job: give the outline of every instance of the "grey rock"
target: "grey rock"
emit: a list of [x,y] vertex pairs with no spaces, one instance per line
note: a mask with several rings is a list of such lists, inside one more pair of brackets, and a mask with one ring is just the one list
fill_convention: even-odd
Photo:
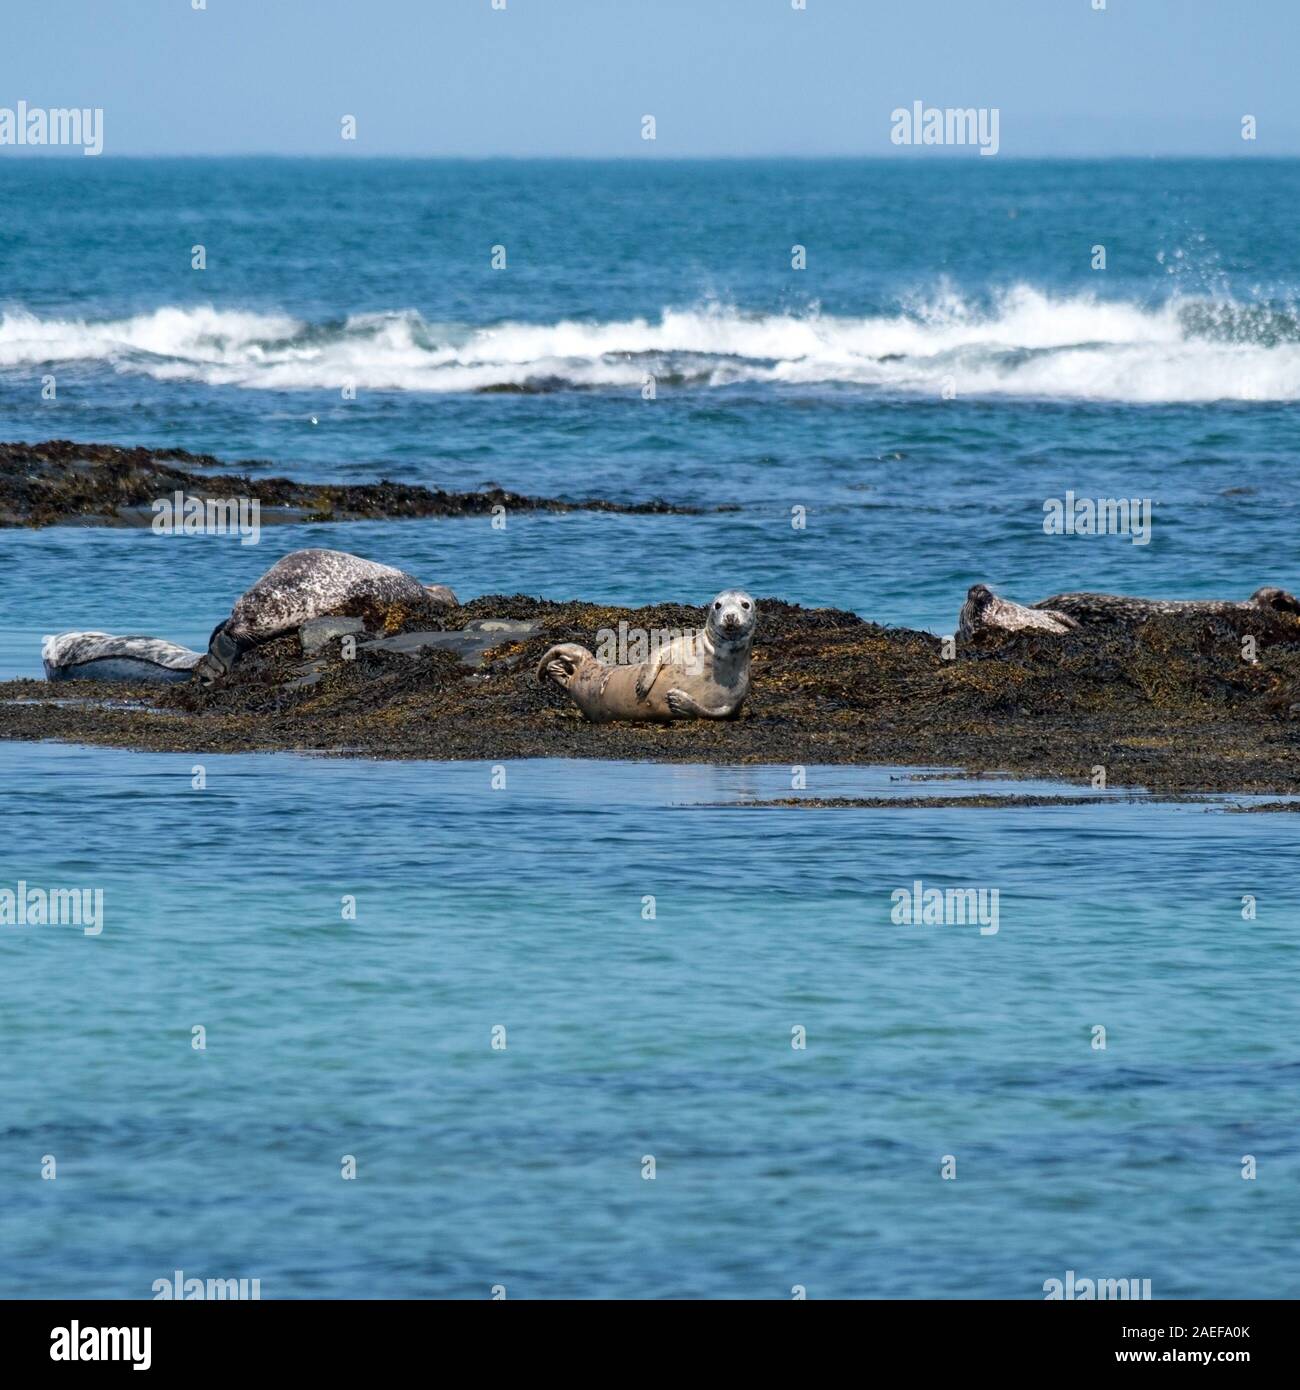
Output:
[[541,622],[536,620],[476,619],[466,624],[465,631],[476,631],[512,635],[521,638],[531,636],[541,630]]
[[342,636],[361,634],[364,630],[364,623],[360,618],[350,617],[322,617],[309,620],[298,629],[303,654],[311,657],[331,641]]
[[428,649],[449,651],[468,667],[475,668],[481,666],[484,655],[489,650],[511,640],[522,640],[541,630],[541,622],[481,619],[472,621],[462,630],[441,632],[431,631],[410,632],[360,643],[358,650],[395,652],[414,657]]

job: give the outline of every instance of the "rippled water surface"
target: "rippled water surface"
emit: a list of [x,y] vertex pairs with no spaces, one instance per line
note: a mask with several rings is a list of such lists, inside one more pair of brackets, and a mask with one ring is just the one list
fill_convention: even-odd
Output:
[[[283,757],[205,757],[206,789],[192,788],[194,757],[3,745],[0,778],[26,809],[6,817],[6,867],[30,882],[104,887],[103,933],[39,926],[0,929],[6,984],[0,1043],[4,1081],[0,1293],[142,1296],[172,1272],[262,1279],[263,1296],[484,1296],[499,1282],[514,1296],[777,1296],[967,1296],[1040,1297],[1043,1280],[1079,1274],[1150,1278],[1157,1296],[1295,1295],[1297,1219],[1294,891],[1289,816],[1240,816],[1196,805],[1103,804],[1040,809],[704,810],[698,804],[788,794],[788,770],[519,762],[496,791],[487,764],[383,764]],[[999,888],[998,930],[893,925],[891,893],[916,881]],[[967,792],[968,784],[891,782],[889,769],[810,768],[808,792],[827,796]],[[1258,919],[1242,921],[1241,894],[1257,896]],[[43,1155],[56,1156],[57,1181],[39,1180]],[[1241,1179],[1243,1154],[1257,1157],[1258,1180]],[[956,1158],[957,1180],[940,1180],[943,1156]]]

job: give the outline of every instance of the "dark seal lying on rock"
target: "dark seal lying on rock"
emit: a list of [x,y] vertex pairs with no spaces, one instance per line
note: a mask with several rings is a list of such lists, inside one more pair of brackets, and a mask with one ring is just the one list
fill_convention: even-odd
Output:
[[1300,616],[1300,602],[1288,592],[1274,585],[1258,588],[1246,601],[1190,600],[1164,600],[1089,592],[1073,592],[1056,595],[1037,602],[1032,608],[1069,616],[1079,623],[1089,625],[1138,623],[1158,614],[1232,618],[1264,611]]
[[328,613],[369,618],[391,607],[445,609],[456,605],[456,597],[446,585],[427,585],[400,570],[341,551],[305,548],[282,557],[235,602],[229,618],[217,626],[210,639],[208,651],[198,666],[198,676],[207,683],[223,677],[245,652]]
[[1079,624],[1072,616],[1050,609],[1050,605],[1028,607],[999,597],[985,584],[971,586],[959,616],[958,634],[964,641],[971,642],[991,635],[1030,631],[1059,635],[1077,628]]
[[[1138,626],[1157,616],[1226,620],[1230,626],[1256,631],[1262,618],[1267,628],[1288,636],[1295,622],[1300,620],[1300,601],[1287,591],[1274,586],[1259,587],[1246,601],[1152,599],[1093,592],[1072,592],[1055,595],[1026,606],[999,597],[985,584],[972,585],[959,616],[958,634],[966,641],[1032,631],[1060,635],[1072,632]],[[1266,621],[1277,617],[1277,624]]]

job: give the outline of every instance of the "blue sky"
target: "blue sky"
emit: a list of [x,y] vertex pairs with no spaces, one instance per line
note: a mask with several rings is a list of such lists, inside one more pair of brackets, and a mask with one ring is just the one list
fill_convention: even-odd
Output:
[[[508,0],[502,12],[488,0],[209,0],[201,12],[187,0],[9,0],[0,50],[0,105],[103,107],[106,154],[214,154],[608,156],[807,155],[934,156],[890,145],[890,111],[919,99],[930,105],[999,108],[1002,156],[1198,154],[1300,155],[1300,86],[1294,71],[1300,28],[1300,0],[1109,0],[1100,12],[1091,0],[808,0],[802,12],[786,0]],[[1251,146],[1239,137],[1245,114],[1257,117],[1259,139]],[[355,144],[339,138],[343,114],[358,118]],[[657,118],[654,144],[640,139],[641,117]]]

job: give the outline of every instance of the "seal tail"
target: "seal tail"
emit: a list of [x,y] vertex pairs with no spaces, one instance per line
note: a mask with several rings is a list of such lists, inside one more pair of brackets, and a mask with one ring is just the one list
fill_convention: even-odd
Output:
[[566,677],[571,678],[582,661],[591,659],[592,653],[577,643],[562,643],[551,646],[542,657],[537,668],[537,680],[543,683],[552,678],[548,669],[553,662],[559,662],[565,667]]

